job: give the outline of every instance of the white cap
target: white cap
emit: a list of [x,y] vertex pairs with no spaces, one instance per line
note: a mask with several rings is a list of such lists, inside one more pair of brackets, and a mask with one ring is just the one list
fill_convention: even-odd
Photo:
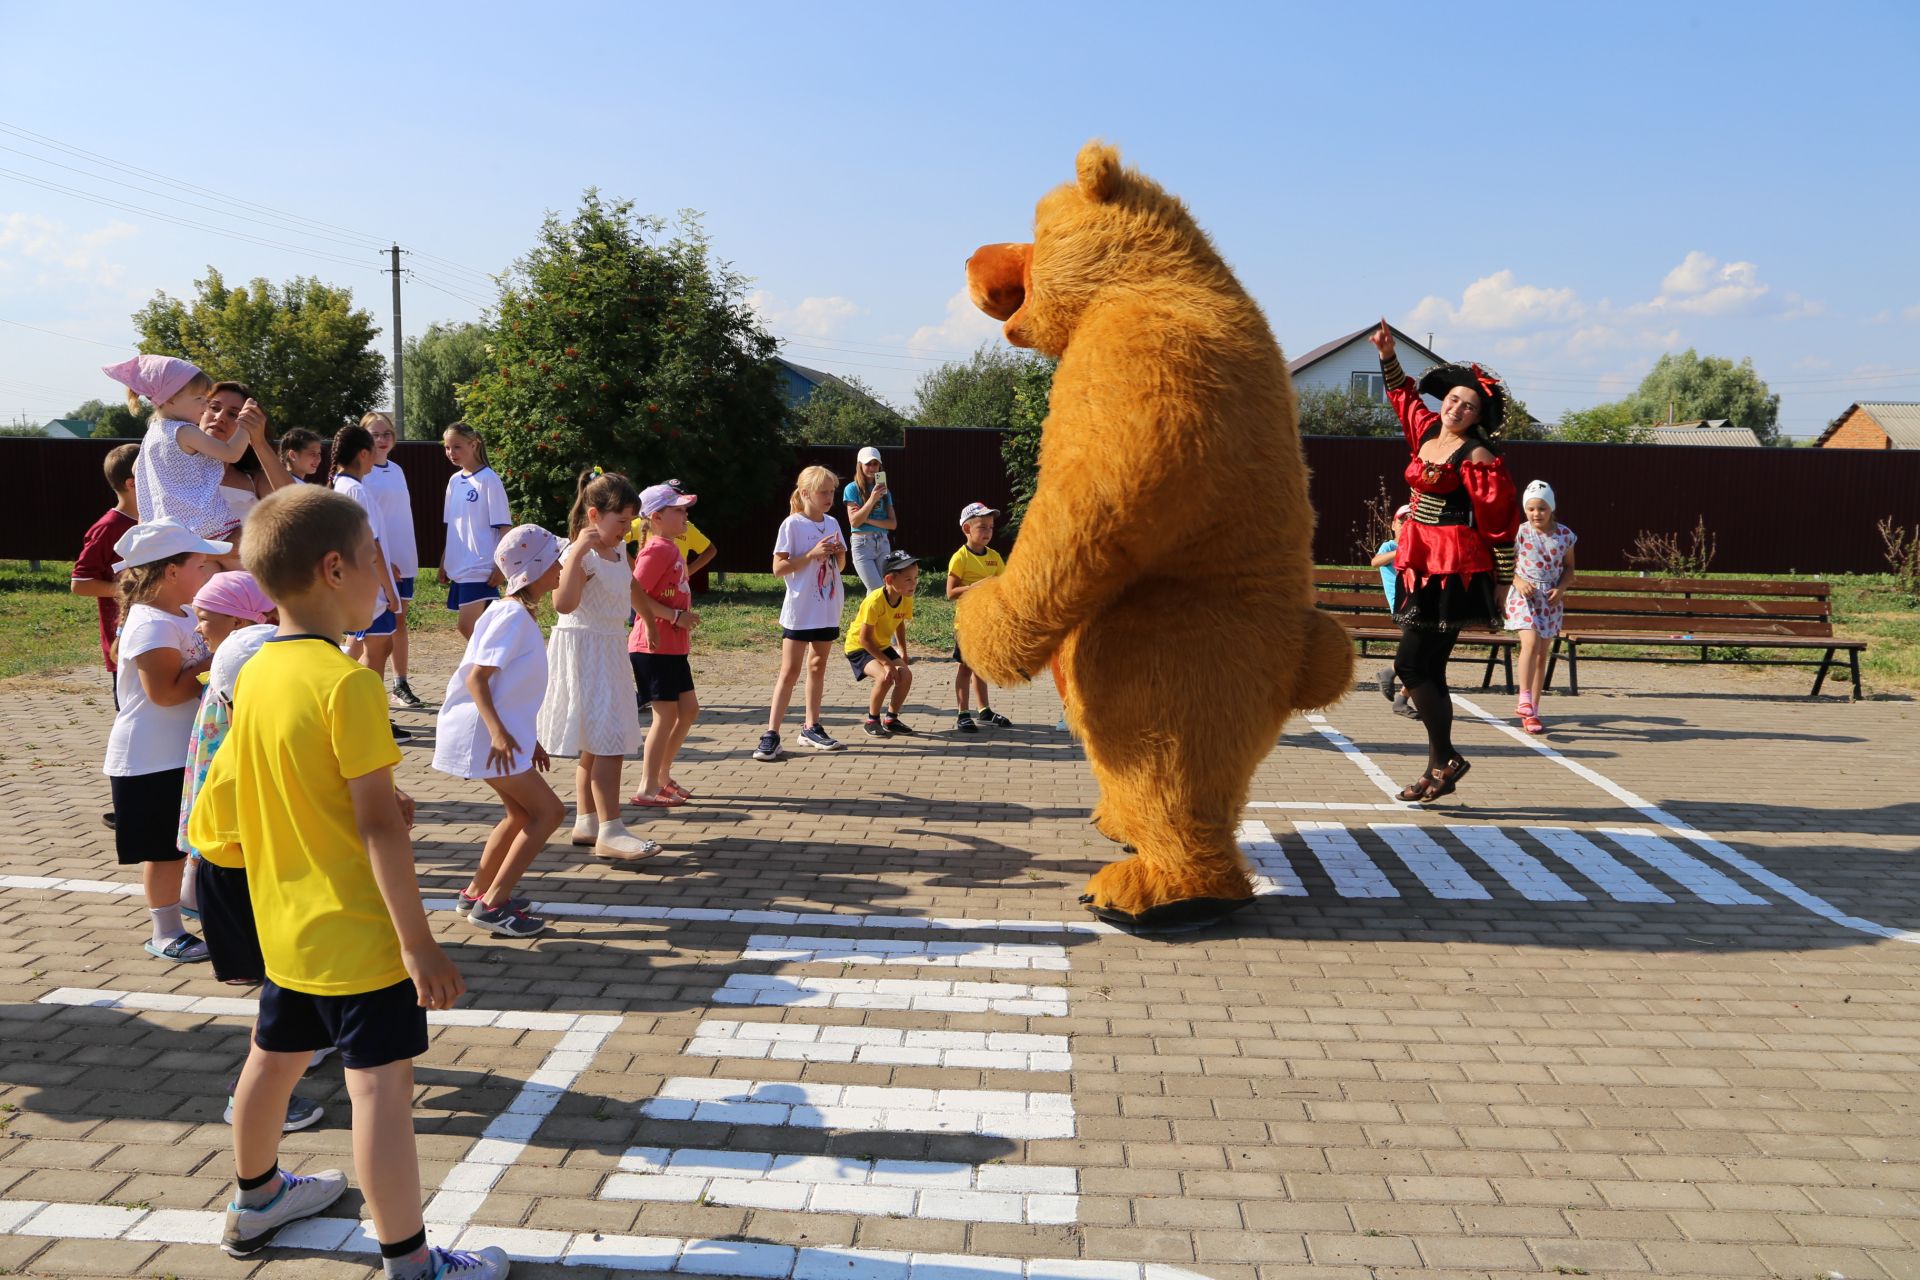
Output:
[[113,572],[118,573],[130,568],[152,563],[185,553],[198,553],[219,556],[232,552],[232,543],[201,538],[179,522],[170,518],[162,518],[136,525],[121,536],[113,550],[121,558],[113,564]]
[[960,515],[959,523],[963,526],[972,519],[984,516],[994,516],[1000,514],[998,510],[979,502],[973,502],[966,505]]
[[1550,510],[1557,510],[1556,496],[1552,487],[1546,481],[1536,479],[1527,484],[1522,497],[1522,504],[1537,499],[1543,501]]
[[857,465],[863,465],[870,461],[875,463],[883,460],[878,448],[872,446],[868,446],[860,449],[857,455]]

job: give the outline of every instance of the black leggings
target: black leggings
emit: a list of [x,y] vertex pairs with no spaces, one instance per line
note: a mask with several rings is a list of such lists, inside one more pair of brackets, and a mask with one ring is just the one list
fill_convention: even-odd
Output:
[[1403,628],[1393,667],[1427,732],[1429,747],[1429,769],[1443,769],[1455,756],[1451,735],[1453,711],[1447,679],[1447,665],[1458,638],[1458,631],[1421,628],[1409,626]]

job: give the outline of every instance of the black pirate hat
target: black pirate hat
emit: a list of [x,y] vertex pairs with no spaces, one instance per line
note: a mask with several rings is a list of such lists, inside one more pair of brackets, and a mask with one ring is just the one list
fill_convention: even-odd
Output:
[[1508,396],[1504,384],[1496,373],[1480,365],[1451,363],[1435,366],[1419,378],[1418,390],[1424,395],[1442,400],[1454,387],[1467,387],[1476,391],[1481,397],[1481,412],[1478,424],[1488,436],[1498,436],[1503,428]]

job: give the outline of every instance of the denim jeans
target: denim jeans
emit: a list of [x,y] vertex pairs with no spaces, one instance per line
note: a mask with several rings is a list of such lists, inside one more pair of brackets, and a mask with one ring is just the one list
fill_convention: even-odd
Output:
[[890,553],[890,535],[884,531],[876,531],[872,533],[855,533],[851,535],[851,559],[856,572],[868,593],[883,586],[882,564]]

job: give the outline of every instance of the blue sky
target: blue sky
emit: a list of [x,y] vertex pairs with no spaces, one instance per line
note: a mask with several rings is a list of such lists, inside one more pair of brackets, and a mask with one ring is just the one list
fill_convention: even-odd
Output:
[[[1295,355],[1384,314],[1450,356],[1491,362],[1541,417],[1622,395],[1665,349],[1750,357],[1783,398],[1783,427],[1808,436],[1855,399],[1920,399],[1920,258],[1912,237],[1920,168],[1899,158],[1920,127],[1920,9],[1897,4],[1397,5],[940,4],[196,5],[161,23],[149,6],[0,2],[0,44],[9,49],[0,131],[0,418],[48,417],[114,390],[96,370],[132,347],[131,311],[158,289],[181,296],[210,263],[232,279],[314,274],[347,287],[386,324],[389,287],[371,247],[395,239],[412,250],[404,329],[477,316],[496,272],[528,247],[545,210],[569,211],[589,184],[657,213],[700,209],[719,253],[753,278],[757,304],[796,362],[858,376],[905,404],[919,373],[997,332],[960,294],[962,261],[978,243],[1027,237],[1037,196],[1070,174],[1077,145],[1099,135],[1191,204]],[[196,208],[106,180],[96,159],[51,149],[17,129],[191,185]],[[130,206],[114,208],[34,183],[55,183]],[[284,249],[231,239],[206,226],[282,241]]]

